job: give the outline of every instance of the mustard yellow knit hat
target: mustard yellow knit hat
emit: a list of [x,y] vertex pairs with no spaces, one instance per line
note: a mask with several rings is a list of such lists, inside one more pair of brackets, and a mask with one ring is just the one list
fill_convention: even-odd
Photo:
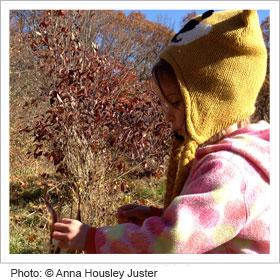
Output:
[[190,21],[175,35],[166,49],[160,54],[160,58],[168,62],[174,70],[185,103],[186,121],[186,128],[189,137],[183,144],[177,157],[169,167],[169,174],[167,180],[167,190],[165,200],[166,207],[174,197],[180,193],[186,178],[185,168],[194,158],[197,147],[219,132],[237,121],[246,119],[254,113],[256,99],[265,77],[267,61],[267,55],[257,12],[250,10],[229,10],[218,12],[208,11],[202,15],[194,18]]
[[161,53],[160,57],[168,62],[174,69],[186,105],[186,127],[188,132],[197,143],[201,144],[218,132],[239,120],[245,119],[255,112],[255,102],[259,91],[263,83],[266,74],[267,54],[258,18],[257,12],[250,10],[239,11],[234,9],[229,11],[215,12],[209,11],[204,14],[193,19],[178,33],[174,37],[168,47]]

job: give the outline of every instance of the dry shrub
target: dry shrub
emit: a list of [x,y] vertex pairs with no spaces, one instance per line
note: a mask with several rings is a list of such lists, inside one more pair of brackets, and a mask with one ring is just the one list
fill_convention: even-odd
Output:
[[74,185],[76,187],[72,193],[72,198],[66,208],[70,209],[70,213],[63,213],[73,218],[78,218],[73,214],[78,212],[78,206],[80,202],[81,204],[80,212],[81,216],[80,218],[83,222],[97,226],[103,226],[107,224],[112,224],[116,223],[115,215],[116,210],[123,202],[123,194],[120,189],[120,185],[112,175],[110,174],[111,170],[107,165],[108,157],[105,150],[93,153],[86,139],[83,135],[78,135],[77,132],[72,130],[67,136],[67,144],[65,148],[65,155],[64,162],[75,180]]

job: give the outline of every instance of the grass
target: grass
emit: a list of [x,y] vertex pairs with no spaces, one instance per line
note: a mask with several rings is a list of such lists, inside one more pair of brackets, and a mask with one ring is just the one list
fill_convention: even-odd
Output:
[[152,178],[136,179],[131,182],[131,183],[133,187],[132,196],[133,196],[133,200],[137,201],[143,204],[152,204],[156,206],[158,206],[162,205],[163,201],[163,196],[165,189],[165,177],[163,177],[159,179]]
[[47,248],[46,246],[48,238],[48,222],[45,216],[45,207],[42,198],[42,189],[38,184],[38,179],[34,177],[24,180],[12,181],[10,183],[10,253],[14,254],[47,253]]
[[25,218],[24,209],[17,209],[17,211],[11,212],[10,219],[10,254],[36,254],[47,253],[47,244],[48,236],[47,231],[44,225],[39,225],[41,222],[41,217],[38,215],[33,215],[33,217],[29,217]]
[[[43,191],[42,183],[40,177],[36,176],[29,176],[25,178],[13,177],[10,183],[10,254],[43,254],[48,253],[49,235],[49,225],[47,211],[42,197]],[[96,223],[103,225],[107,223],[112,224],[117,223],[112,217],[118,207],[126,203],[135,203],[158,206],[162,205],[162,199],[165,183],[165,179],[145,178],[131,179],[127,178],[126,182],[129,190],[124,193],[119,193],[119,196],[112,195],[111,199],[103,213],[100,208],[98,210],[101,216],[96,216],[93,201],[90,201],[91,205],[85,204],[85,209],[83,209],[86,214],[85,219],[93,224]],[[61,200],[57,197],[55,193],[51,193],[52,201],[54,208],[58,209]],[[63,216],[69,217],[70,213],[70,205],[65,203],[61,210]],[[52,185],[59,184],[59,178],[55,177],[51,177]],[[100,197],[94,198],[98,200],[103,199],[109,194],[103,193],[99,193]],[[100,205],[105,208],[105,201]],[[129,202],[124,198],[129,197]]]
[[31,202],[27,203],[20,203],[20,205],[11,205],[10,214],[10,254],[39,253],[47,253],[47,249],[48,231],[48,223],[44,217],[43,204],[34,204]]

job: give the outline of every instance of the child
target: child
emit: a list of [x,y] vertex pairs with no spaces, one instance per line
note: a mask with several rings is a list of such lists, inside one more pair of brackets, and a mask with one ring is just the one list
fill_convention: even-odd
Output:
[[64,219],[54,225],[53,238],[59,240],[60,247],[82,249],[89,253],[269,253],[269,167],[270,163],[269,148],[269,124],[263,121],[256,124],[248,124],[248,120],[255,110],[254,104],[265,77],[267,56],[256,11],[227,11],[217,12],[209,11],[187,23],[182,30],[173,37],[170,44],[160,56],[160,60],[153,69],[153,75],[158,85],[167,118],[172,124],[174,132],[174,139],[167,177],[167,187],[163,209],[134,205],[126,205],[120,208],[117,214],[120,224],[113,226],[94,228],[71,219]]

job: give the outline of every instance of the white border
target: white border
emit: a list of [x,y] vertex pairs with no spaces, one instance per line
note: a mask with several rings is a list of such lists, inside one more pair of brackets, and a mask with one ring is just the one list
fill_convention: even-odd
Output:
[[[49,1],[16,1],[12,2],[2,1],[1,6],[1,123],[1,237],[1,262],[6,263],[114,263],[218,263],[274,263],[279,261],[279,179],[278,175],[279,167],[279,128],[278,124],[279,118],[279,85],[278,81],[279,73],[279,2],[273,1],[260,1],[256,2],[250,1],[239,2],[229,1],[222,2],[218,1],[209,2],[205,1],[164,1],[160,2],[154,1],[148,1],[144,2],[140,1],[77,1],[73,2],[67,1],[57,1],[53,2]],[[172,255],[115,255],[48,255],[44,254],[40,255],[21,255],[9,254],[9,222],[7,218],[9,215],[9,123],[9,54],[9,9],[16,9],[106,9],[132,9],[139,10],[150,9],[161,10],[168,9],[187,10],[210,9],[255,9],[264,10],[264,6],[266,10],[270,10],[271,28],[271,72],[270,76],[271,86],[271,96],[273,100],[271,103],[271,125],[273,129],[271,133],[272,157],[272,168],[271,185],[277,188],[273,188],[272,206],[273,212],[271,224],[271,254],[267,255],[186,255],[182,254]]]
[[1,4],[4,10],[11,9],[81,9],[87,10],[104,9],[127,10],[168,10],[195,10],[208,9],[212,8],[217,10],[222,9],[246,9],[267,10],[278,7],[277,1],[2,1]]

